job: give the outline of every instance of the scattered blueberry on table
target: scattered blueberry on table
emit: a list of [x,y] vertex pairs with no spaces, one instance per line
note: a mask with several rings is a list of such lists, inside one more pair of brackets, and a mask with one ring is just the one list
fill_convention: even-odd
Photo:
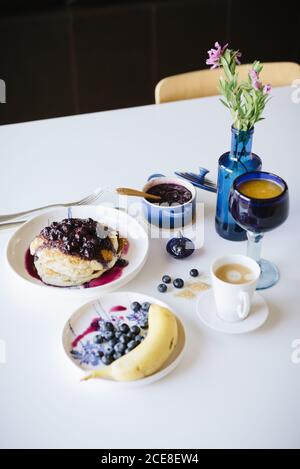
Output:
[[166,284],[172,283],[171,282],[171,277],[168,275],[164,275],[162,278],[162,282]]
[[175,288],[183,288],[184,284],[184,281],[180,278],[176,278],[175,280],[174,278],[173,284]]
[[163,293],[167,291],[167,285],[164,283],[160,283],[162,284],[159,284],[157,288],[160,293]]
[[198,270],[194,268],[195,269],[191,269],[190,272],[190,276],[195,277],[197,277],[199,275],[199,271]]

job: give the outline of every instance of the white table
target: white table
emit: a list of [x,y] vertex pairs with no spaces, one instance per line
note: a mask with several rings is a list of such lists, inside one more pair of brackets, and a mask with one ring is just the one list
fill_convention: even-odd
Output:
[[[281,274],[280,284],[263,293],[270,307],[270,318],[262,328],[248,335],[237,336],[225,335],[209,330],[198,321],[195,310],[195,300],[178,299],[171,293],[161,295],[155,290],[163,273],[187,278],[190,267],[196,267],[202,272],[207,272],[212,259],[226,252],[245,253],[245,243],[230,243],[218,237],[214,230],[215,195],[200,190],[197,197],[205,202],[205,247],[186,261],[171,260],[164,252],[165,241],[155,239],[151,244],[150,257],[142,273],[124,288],[159,297],[170,304],[185,322],[187,333],[187,352],[179,367],[165,379],[149,386],[130,389],[99,382],[80,383],[78,371],[63,353],[60,334],[68,317],[82,302],[33,293],[24,282],[15,279],[5,262],[6,244],[13,231],[0,231],[1,264],[0,269],[0,338],[6,342],[6,364],[0,364],[0,447],[167,448],[226,447],[300,447],[300,366],[291,361],[293,339],[300,339],[299,282],[300,178],[299,145],[300,105],[291,101],[292,88],[275,89],[265,114],[267,119],[256,126],[253,150],[263,158],[263,168],[279,174],[289,182],[291,198],[291,211],[289,219],[283,226],[266,236],[263,248],[263,255],[278,264]],[[79,198],[101,185],[140,187],[150,173],[159,172],[171,175],[177,169],[196,170],[198,165],[210,167],[215,178],[218,156],[230,147],[230,119],[215,97],[156,106],[150,106],[0,127],[1,157],[0,214],[54,202]]]

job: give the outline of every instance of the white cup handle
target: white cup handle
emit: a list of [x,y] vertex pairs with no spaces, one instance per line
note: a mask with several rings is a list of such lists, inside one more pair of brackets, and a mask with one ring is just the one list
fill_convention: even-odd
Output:
[[237,307],[237,313],[240,319],[244,319],[249,315],[250,309],[250,297],[248,293],[246,292],[240,292],[239,297],[241,301],[239,305]]

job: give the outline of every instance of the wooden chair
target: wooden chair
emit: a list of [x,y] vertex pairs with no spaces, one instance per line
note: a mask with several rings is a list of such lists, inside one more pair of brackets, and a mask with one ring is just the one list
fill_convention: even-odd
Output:
[[[155,92],[155,100],[156,104],[174,101],[210,96],[218,95],[218,81],[221,71],[220,69],[208,70],[203,70],[185,73],[172,76],[163,79],[156,85]],[[273,87],[289,85],[296,79],[300,79],[300,65],[293,62],[274,62],[270,63],[264,63],[264,67],[260,75],[264,84],[270,83]],[[246,79],[252,64],[245,64],[237,67],[240,79]]]

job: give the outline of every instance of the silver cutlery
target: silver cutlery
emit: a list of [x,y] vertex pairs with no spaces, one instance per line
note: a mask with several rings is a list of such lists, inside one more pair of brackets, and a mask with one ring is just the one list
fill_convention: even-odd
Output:
[[0,223],[5,222],[11,220],[37,212],[41,210],[58,207],[68,207],[86,205],[90,205],[97,201],[104,193],[103,189],[98,188],[91,194],[78,201],[66,203],[60,203],[52,204],[45,206],[25,211],[4,215],[0,215]]

